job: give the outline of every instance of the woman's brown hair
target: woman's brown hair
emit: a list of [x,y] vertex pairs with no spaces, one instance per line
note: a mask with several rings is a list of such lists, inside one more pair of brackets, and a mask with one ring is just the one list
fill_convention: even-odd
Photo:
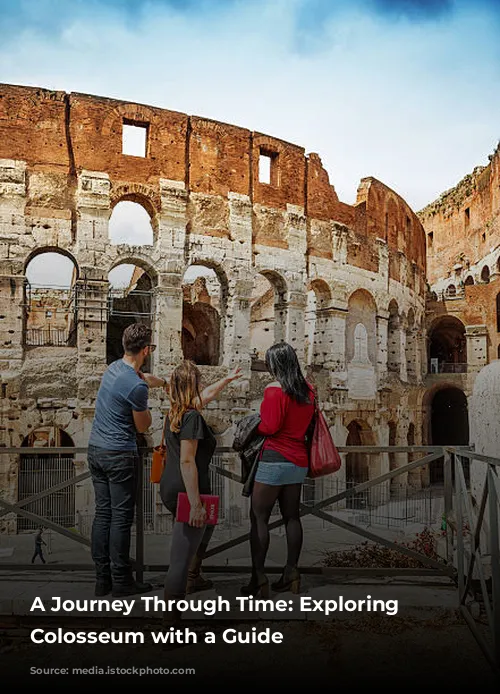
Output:
[[179,433],[183,415],[190,409],[199,409],[201,402],[200,387],[201,375],[199,370],[195,364],[190,360],[186,360],[172,372],[170,380],[170,389],[169,396],[171,405],[169,415],[170,430],[175,433]]

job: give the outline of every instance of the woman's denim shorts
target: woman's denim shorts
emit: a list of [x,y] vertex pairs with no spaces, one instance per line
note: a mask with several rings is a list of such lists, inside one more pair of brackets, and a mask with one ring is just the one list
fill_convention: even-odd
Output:
[[291,462],[269,462],[259,461],[255,477],[255,481],[261,483],[274,486],[303,483],[308,471],[307,467],[300,467]]

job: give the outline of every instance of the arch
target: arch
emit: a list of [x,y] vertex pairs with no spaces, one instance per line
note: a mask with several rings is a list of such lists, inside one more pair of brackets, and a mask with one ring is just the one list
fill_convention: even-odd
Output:
[[[369,480],[370,476],[370,463],[371,455],[360,452],[348,452],[346,456],[346,489],[355,486]],[[347,434],[346,446],[375,446],[375,438],[372,430],[364,420],[352,419],[347,426]],[[347,508],[365,508],[368,504],[369,494],[366,492],[360,492],[346,497],[346,504]]]
[[158,217],[161,211],[161,198],[154,188],[142,183],[128,183],[116,186],[112,186],[110,193],[110,207],[111,212],[119,202],[126,201],[138,203],[147,211],[152,221],[152,224],[157,222]]
[[500,332],[500,292],[499,292],[496,297],[496,314],[497,332]]
[[79,275],[79,269],[75,259],[68,251],[55,247],[47,246],[35,250],[28,256],[25,266],[23,345],[28,348],[41,346],[72,347],[76,346],[76,316],[75,285]]
[[468,275],[464,283],[465,286],[470,286],[474,285],[474,279],[472,275]]
[[[467,398],[461,389],[453,385],[448,385],[434,391],[431,395],[430,416],[430,429],[431,445],[446,445],[467,446],[469,442],[469,423]],[[430,475],[430,482],[436,484],[440,484],[444,481],[443,468],[443,459],[431,464]],[[469,480],[468,465],[463,464],[467,484]]]
[[376,303],[372,295],[364,289],[358,289],[351,294],[348,301],[348,311],[346,323],[346,359],[348,363],[353,360],[355,352],[355,334],[356,328],[360,323],[364,325],[367,335],[367,349],[368,361],[373,365],[376,363],[377,341]]
[[154,222],[153,208],[150,204],[146,204],[145,199],[135,196],[124,196],[113,205],[108,224],[108,239],[111,245],[150,246],[154,245],[157,232],[157,222]]
[[[146,271],[144,263],[118,261],[114,263],[108,275],[110,283],[108,297],[108,317],[106,341],[106,357],[108,365],[123,356],[122,335],[126,327],[132,323],[139,322],[146,324],[154,331],[154,318],[155,314],[154,295],[154,288],[157,282],[157,274]],[[151,355],[143,366],[146,371],[151,371]],[[120,267],[123,267],[123,274],[118,273]]]
[[30,252],[26,258],[24,264],[24,272],[25,276],[29,265],[37,256],[49,253],[57,254],[67,258],[71,261],[75,269],[75,281],[79,278],[80,274],[79,266],[73,254],[66,249],[55,246],[42,246],[44,247],[39,247]]
[[454,284],[450,284],[446,289],[446,296],[450,298],[451,298],[455,297],[457,292],[456,287]]
[[[74,447],[74,443],[71,437],[63,430],[57,427],[44,427],[35,430],[24,438],[21,447],[27,449],[36,449],[36,452],[28,452],[20,454],[18,479],[17,500],[21,501],[59,483],[70,479],[75,476],[74,455],[71,451],[66,454],[50,454],[49,449],[54,447],[59,448]],[[26,510],[59,524],[66,528],[75,526],[75,485],[69,485],[55,494],[47,496],[25,505]],[[39,526],[39,522],[24,518],[19,518],[17,524],[17,532],[31,531]]]
[[255,276],[250,309],[250,344],[252,352],[252,369],[257,370],[266,370],[264,360],[267,349],[276,343],[283,341],[286,335],[287,311],[287,298],[288,288],[285,278],[279,273],[273,270],[263,269]]
[[329,284],[325,280],[317,278],[313,280],[309,283],[308,290],[314,292],[316,296],[317,308],[327,308],[332,298],[332,293]]
[[330,322],[330,318],[325,310],[330,306],[332,296],[330,288],[327,282],[318,278],[311,281],[308,286],[307,299],[305,318],[305,334],[306,342],[305,346],[306,364],[313,365],[319,368],[328,360],[328,356],[331,350]]
[[490,266],[486,265],[482,268],[481,273],[481,281],[485,283],[489,283],[490,279],[490,272],[489,267]]
[[[224,337],[227,312],[228,282],[227,276],[223,269],[215,261],[198,259],[186,268],[183,279],[183,303],[182,348],[184,357],[189,359],[200,365],[218,366],[222,361],[224,345]],[[187,329],[190,325],[192,330]]]
[[228,276],[221,264],[214,260],[209,258],[196,258],[190,262],[188,266],[185,268],[184,277],[190,268],[199,267],[206,268],[213,271],[217,277],[221,287],[222,296],[223,300],[227,296],[229,288],[229,281]]
[[429,341],[429,372],[436,372],[436,366],[439,373],[448,372],[458,373],[467,371],[467,348],[465,331],[465,327],[461,320],[454,316],[449,315],[445,315],[437,318],[433,321],[428,331]]

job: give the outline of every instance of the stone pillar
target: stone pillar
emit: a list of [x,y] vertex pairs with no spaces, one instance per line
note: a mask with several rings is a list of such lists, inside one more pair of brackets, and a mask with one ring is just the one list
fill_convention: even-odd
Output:
[[330,372],[331,380],[330,384],[332,388],[341,388],[346,387],[347,383],[346,348],[346,323],[347,313],[346,309],[333,306],[325,310],[327,317],[327,324],[328,328],[325,332],[325,344],[328,345],[328,353],[324,365]]
[[387,378],[388,364],[388,316],[387,312],[382,312],[376,316],[377,330],[377,377],[378,386],[382,385]]
[[307,296],[305,292],[294,291],[290,291],[288,295],[287,308],[286,341],[296,350],[299,361],[303,364],[305,360],[305,310],[307,302]]
[[474,325],[472,326],[466,326],[467,360],[468,367],[472,371],[478,371],[488,363],[488,333],[486,325]]
[[188,196],[184,181],[160,179],[161,210],[158,221],[158,243],[160,253],[168,257],[164,271],[158,278],[158,286],[155,292],[156,310],[155,329],[156,333],[155,337],[158,348],[154,356],[155,371],[159,374],[178,365],[183,358],[182,345],[182,327],[183,299],[182,284],[185,262],[186,229],[188,218],[187,208]]
[[399,336],[400,346],[400,366],[399,371],[400,379],[405,382],[408,380],[407,369],[407,358],[406,360],[407,352],[407,336],[406,327],[403,321],[400,320]]
[[23,240],[26,236],[26,227],[24,213],[26,202],[26,162],[0,158],[0,371],[3,383],[21,368],[23,357],[24,295],[24,257]]
[[108,310],[108,280],[103,267],[102,257],[105,253],[108,242],[108,225],[110,213],[110,181],[107,173],[83,170],[79,175],[76,197],[77,221],[77,235],[76,257],[79,264],[80,275],[76,285],[78,366],[78,398],[82,407],[92,407],[99,385],[102,374],[106,368],[106,349]]
[[[476,453],[497,458],[500,456],[500,430],[498,424],[500,420],[500,361],[496,360],[481,369],[475,380],[472,395],[469,399],[470,442]],[[472,461],[470,468],[470,486],[471,494],[478,506],[481,502],[487,471],[487,465],[478,461]],[[484,555],[490,552],[488,527],[489,529],[488,506],[483,523],[483,531],[481,535],[481,550]],[[491,575],[489,566],[488,557],[484,557],[486,579]]]
[[179,364],[183,360],[182,345],[182,321],[183,295],[181,287],[182,273],[159,274],[158,285],[153,289],[154,307],[154,331],[153,342],[158,346],[153,356],[153,372],[161,377],[175,365]]
[[253,286],[253,280],[249,277],[230,281],[229,303],[226,318],[223,355],[223,364],[232,369],[238,364],[250,379],[251,362],[250,351],[250,302]]

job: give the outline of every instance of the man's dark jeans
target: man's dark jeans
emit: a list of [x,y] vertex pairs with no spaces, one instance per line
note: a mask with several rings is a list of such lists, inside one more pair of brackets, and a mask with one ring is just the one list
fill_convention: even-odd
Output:
[[138,453],[133,451],[112,451],[90,446],[88,452],[88,462],[95,493],[95,515],[92,530],[91,546],[97,581],[102,583],[127,584],[133,581],[130,559],[131,529],[134,517],[138,463]]

